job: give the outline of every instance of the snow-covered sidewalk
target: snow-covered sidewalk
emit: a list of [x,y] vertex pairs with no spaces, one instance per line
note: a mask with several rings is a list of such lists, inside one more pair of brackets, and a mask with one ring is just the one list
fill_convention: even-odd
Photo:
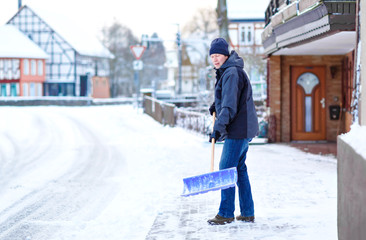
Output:
[[[6,174],[6,179],[0,176],[0,181],[7,184],[0,190],[0,228],[10,232],[18,232],[20,236],[29,236],[29,239],[66,239],[70,240],[131,239],[257,239],[333,240],[337,238],[337,204],[336,159],[331,156],[322,156],[305,153],[282,144],[250,145],[247,162],[255,206],[256,223],[235,222],[225,226],[209,226],[206,221],[217,213],[220,197],[219,191],[187,198],[179,197],[183,189],[183,178],[209,172],[210,163],[210,145],[208,138],[179,128],[164,127],[148,116],[130,106],[99,106],[92,107],[0,107],[0,172],[5,173],[10,170],[15,174]],[[42,211],[47,211],[47,204],[62,213],[62,220],[56,211],[54,216],[46,218],[29,207],[29,217],[17,220],[23,210],[22,202],[29,192],[36,192],[43,200],[50,199],[52,204],[45,202]],[[34,162],[25,170],[17,153],[33,149],[40,149],[36,159],[23,159]],[[64,194],[77,196],[80,190],[85,196],[74,203],[72,199],[68,199],[69,205],[58,203],[52,194],[56,192],[59,198]],[[217,144],[215,154],[216,170],[223,144]],[[57,177],[43,167],[46,162],[52,165],[53,169],[57,169]],[[57,156],[61,154],[66,157],[44,158],[42,154],[42,146],[47,146],[47,156]],[[89,152],[97,152],[88,163],[86,155],[81,162],[79,156],[83,156]],[[43,185],[59,187],[62,189],[46,191]],[[76,168],[86,168],[79,175],[75,175]],[[89,184],[93,174],[97,174],[98,179]],[[0,231],[0,239],[6,239],[7,234]],[[11,165],[12,159],[18,159],[17,166]],[[93,162],[106,165],[93,166]],[[14,228],[8,228],[9,224],[14,224]],[[23,174],[16,174],[18,168]],[[20,233],[27,229],[27,235]],[[103,172],[96,171],[101,166]],[[67,209],[71,205],[76,209]],[[55,140],[57,145],[51,144]]]
[[[336,166],[334,158],[308,154],[281,144],[273,144],[269,145],[256,145],[250,147],[247,164],[251,181],[256,213],[256,223],[235,222],[224,226],[211,226],[207,224],[206,220],[213,217],[217,212],[220,196],[219,191],[186,198],[178,198],[160,211],[150,232],[147,239],[253,239],[284,240],[293,239],[300,240],[317,239],[322,240],[327,239],[332,240],[337,239],[336,216]],[[236,213],[239,214],[238,200]]]

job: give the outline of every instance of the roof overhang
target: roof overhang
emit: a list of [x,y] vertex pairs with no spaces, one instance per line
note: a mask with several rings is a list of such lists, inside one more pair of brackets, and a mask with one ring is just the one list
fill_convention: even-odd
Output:
[[265,20],[264,18],[233,18],[228,20],[230,21],[228,22],[232,23],[236,23],[251,22],[249,23],[256,22],[263,22],[264,24]]
[[354,49],[356,44],[355,25],[355,12],[352,6],[353,2],[323,2],[315,8],[305,12],[277,26],[273,27],[266,25],[267,31],[267,35],[262,36],[264,49],[266,55],[336,55],[348,53]]
[[322,35],[323,38],[315,39],[306,43],[301,44],[290,47],[284,47],[273,53],[273,55],[343,55],[348,53],[354,49],[356,45],[356,32],[352,31],[344,31],[336,33],[330,35]]

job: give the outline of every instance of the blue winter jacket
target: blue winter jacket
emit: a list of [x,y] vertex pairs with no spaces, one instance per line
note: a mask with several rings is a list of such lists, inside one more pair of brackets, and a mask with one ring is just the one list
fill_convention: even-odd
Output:
[[220,140],[227,138],[233,139],[254,138],[258,133],[258,121],[254,103],[252,96],[252,88],[248,77],[243,69],[244,65],[243,59],[234,51],[232,51],[229,57],[223,65],[218,69],[216,69],[215,100],[215,106],[217,119],[214,126],[214,131],[218,131],[221,136]]

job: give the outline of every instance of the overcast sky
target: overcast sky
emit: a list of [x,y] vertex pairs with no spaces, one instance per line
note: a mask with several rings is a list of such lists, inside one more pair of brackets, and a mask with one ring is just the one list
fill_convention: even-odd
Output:
[[[103,26],[111,24],[114,19],[129,27],[139,39],[142,34],[150,34],[157,32],[160,37],[175,39],[175,34],[177,30],[177,22],[182,27],[192,16],[198,8],[216,8],[217,0],[121,0],[23,0],[23,5],[27,5],[33,9],[36,13],[47,11],[65,15],[71,20],[77,22],[78,25],[87,26],[86,30],[98,34]],[[0,0],[0,25],[4,24],[16,13],[18,5],[18,0]]]
[[[194,14],[200,8],[216,8],[217,4],[217,0],[23,0],[23,5],[28,5],[35,11],[42,11],[55,12],[68,16],[69,20],[74,21],[83,26],[88,26],[87,30],[97,34],[103,26],[108,25],[116,19],[133,30],[136,36],[140,38],[142,34],[150,34],[157,32],[161,37],[174,39],[177,28],[177,22],[182,27]],[[252,0],[227,0],[227,4],[231,14],[236,17],[239,16],[243,17],[264,16],[265,9],[270,0],[256,0],[254,5]],[[18,0],[0,0],[0,24],[4,24],[16,13],[18,5]]]

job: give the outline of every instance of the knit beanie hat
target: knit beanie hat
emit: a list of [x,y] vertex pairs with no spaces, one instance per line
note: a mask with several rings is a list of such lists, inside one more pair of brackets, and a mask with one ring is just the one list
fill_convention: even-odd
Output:
[[209,53],[210,55],[215,54],[221,54],[227,56],[229,56],[228,44],[225,39],[221,38],[217,38],[212,41]]

